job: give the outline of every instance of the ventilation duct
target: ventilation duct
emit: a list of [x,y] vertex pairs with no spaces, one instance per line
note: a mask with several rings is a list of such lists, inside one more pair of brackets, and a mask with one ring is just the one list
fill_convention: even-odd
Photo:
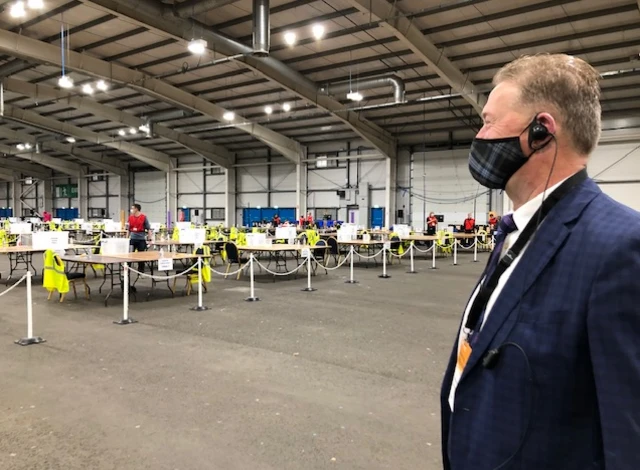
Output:
[[269,0],[253,0],[253,54],[257,56],[268,56],[270,48],[270,23]]
[[390,86],[394,89],[394,103],[403,103],[405,99],[405,85],[403,80],[399,77],[395,75],[387,75],[385,76],[375,77],[359,80],[355,82],[342,82],[334,84],[328,84],[320,88],[321,93],[335,96],[348,93],[352,91],[361,91]]
[[187,18],[195,16],[229,4],[234,3],[239,0],[188,0],[176,6],[175,11],[176,15],[182,18]]

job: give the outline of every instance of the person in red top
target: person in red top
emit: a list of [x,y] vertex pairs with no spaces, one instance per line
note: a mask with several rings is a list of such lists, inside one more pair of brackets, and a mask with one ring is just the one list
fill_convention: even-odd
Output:
[[490,230],[492,233],[495,229],[498,223],[498,219],[495,213],[494,212],[490,212],[489,214],[489,218],[488,222],[490,229]]
[[44,212],[43,210],[43,222],[46,223],[50,222],[52,221],[52,217],[51,213],[50,213],[45,210]]
[[312,214],[309,212],[307,215],[306,222],[308,227],[310,228],[313,226],[314,222]]
[[435,235],[436,233],[437,228],[438,224],[438,220],[434,213],[435,212],[430,212],[430,213],[427,219],[427,234],[430,235]]
[[[469,213],[464,221],[463,226],[464,232],[468,234],[471,234],[475,232],[475,220],[472,215],[473,214]],[[471,239],[464,239],[464,245],[467,246],[471,245]]]

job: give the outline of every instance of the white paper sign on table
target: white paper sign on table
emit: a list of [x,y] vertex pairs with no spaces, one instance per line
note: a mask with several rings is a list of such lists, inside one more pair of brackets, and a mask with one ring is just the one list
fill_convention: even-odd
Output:
[[308,248],[303,248],[301,251],[301,256],[304,258],[309,258],[311,255],[311,250]]
[[172,271],[173,269],[173,258],[160,258],[158,261],[158,270],[161,271]]
[[391,242],[384,242],[384,249],[386,250],[390,250],[391,248]]

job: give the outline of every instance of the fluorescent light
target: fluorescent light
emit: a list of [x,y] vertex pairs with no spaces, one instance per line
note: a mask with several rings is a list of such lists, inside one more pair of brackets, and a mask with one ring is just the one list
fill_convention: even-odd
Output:
[[142,132],[149,134],[150,132],[150,126],[148,124],[144,124],[140,126],[139,125],[139,130]]
[[191,53],[199,55],[201,55],[205,53],[208,44],[206,40],[202,39],[195,39],[191,41],[190,41],[188,45],[188,49]]
[[118,132],[119,135],[122,136],[126,136],[126,131],[124,129],[120,129]]
[[25,148],[24,144],[19,144],[15,147],[20,151],[26,150],[25,149]]
[[129,131],[130,134],[133,135],[137,134],[138,130],[134,128],[130,128]]
[[273,110],[274,109],[270,106],[266,106],[264,109],[265,113],[268,115],[272,114]]
[[96,88],[101,91],[107,91],[109,87],[107,83],[103,80],[99,80],[96,84]]
[[233,121],[235,117],[235,115],[233,112],[229,111],[228,111],[223,114],[223,119],[227,121]]
[[16,18],[21,18],[27,15],[24,6],[24,2],[22,1],[18,1],[12,5],[10,9],[10,13],[11,17]]
[[296,34],[293,32],[286,32],[284,36],[284,40],[287,45],[292,46],[296,43]]
[[58,81],[58,85],[62,88],[69,89],[69,88],[73,88],[74,84],[73,80],[68,76],[66,75],[62,75]]
[[73,137],[70,136],[66,138],[66,141],[70,143],[75,143],[76,141],[77,140]]
[[84,84],[82,87],[82,91],[84,94],[91,95],[95,92],[94,91],[93,87],[89,84]]
[[361,93],[357,92],[351,92],[347,94],[347,99],[349,99],[353,101],[358,102],[363,100],[363,96]]
[[25,143],[24,145],[25,149],[30,150],[32,147],[32,145],[28,143]]
[[40,9],[44,8],[44,4],[43,0],[28,0],[27,4],[30,9]]
[[289,103],[285,103],[282,105],[282,109],[286,112],[289,112],[291,109],[291,105]]
[[325,29],[323,25],[319,24],[315,24],[312,28],[313,36],[314,34],[315,39],[319,40],[323,38],[325,31]]

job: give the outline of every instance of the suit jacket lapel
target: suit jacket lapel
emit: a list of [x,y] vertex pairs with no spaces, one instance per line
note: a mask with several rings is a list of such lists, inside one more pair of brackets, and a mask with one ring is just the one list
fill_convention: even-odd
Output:
[[516,315],[510,315],[520,300],[539,276],[558,250],[563,244],[570,231],[567,227],[568,222],[576,219],[588,204],[600,191],[592,180],[587,180],[574,191],[565,197],[548,215],[525,251],[493,306],[486,322],[480,333],[476,344],[461,377],[461,381],[473,369],[489,347],[497,333],[508,319],[509,322],[504,331],[510,331],[512,324],[517,320]]

